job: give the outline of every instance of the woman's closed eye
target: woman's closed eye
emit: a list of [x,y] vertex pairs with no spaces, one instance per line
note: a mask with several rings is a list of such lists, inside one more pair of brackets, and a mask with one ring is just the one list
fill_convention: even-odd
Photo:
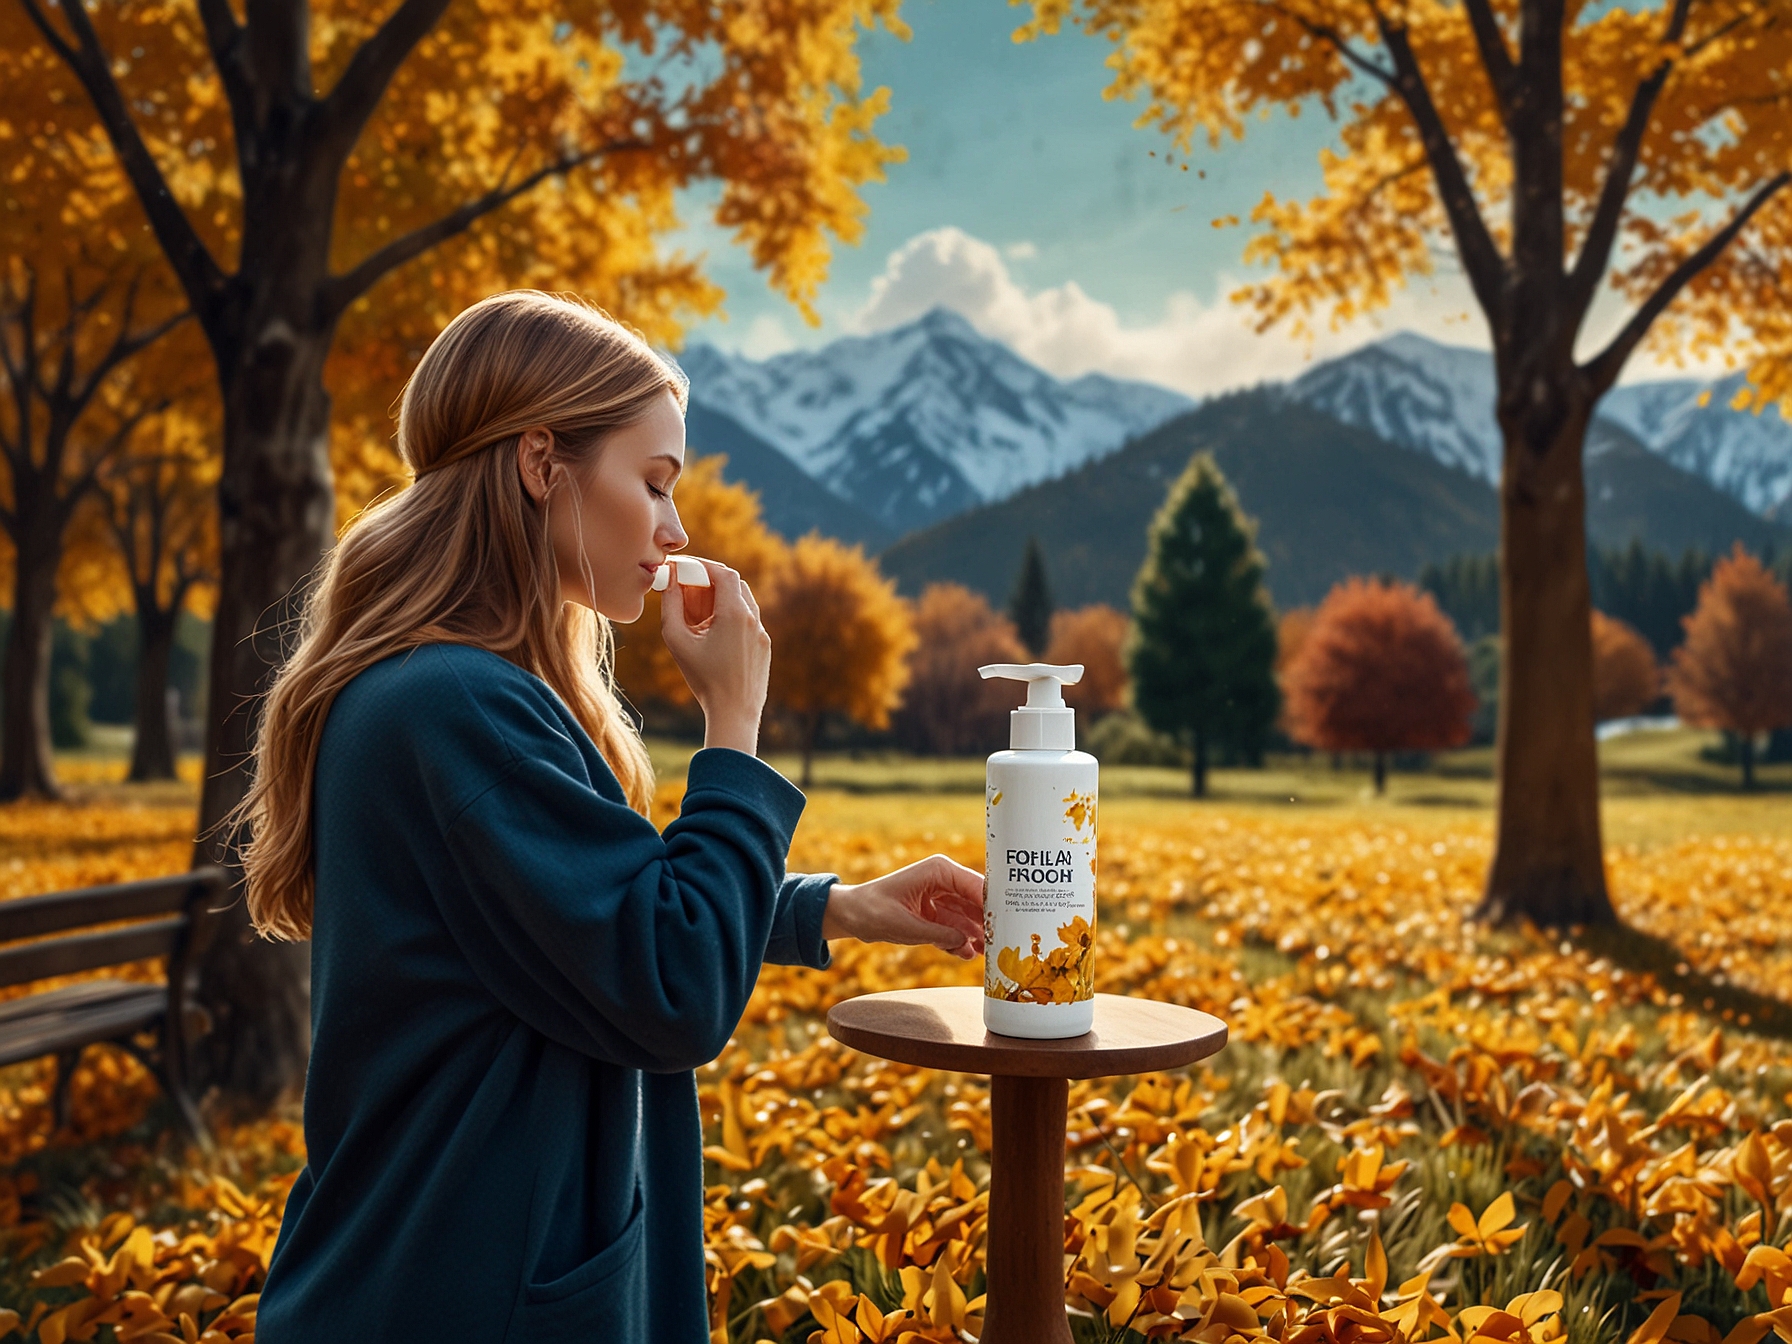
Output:
[[651,481],[647,481],[647,488],[657,497],[663,499],[671,499],[671,490],[657,485]]

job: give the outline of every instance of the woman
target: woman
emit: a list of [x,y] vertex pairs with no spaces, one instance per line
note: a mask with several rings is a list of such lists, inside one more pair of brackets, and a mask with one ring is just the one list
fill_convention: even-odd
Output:
[[244,802],[249,907],[265,935],[311,939],[313,1041],[303,1110],[309,1163],[294,1184],[259,1310],[263,1344],[435,1341],[704,1344],[701,1118],[692,1069],[716,1056],[737,1026],[763,961],[827,966],[829,937],[931,943],[967,958],[981,953],[981,877],[939,856],[859,886],[784,871],[803,796],[754,756],[772,652],[751,590],[735,571],[710,561],[714,614],[692,626],[674,584],[662,600],[662,634],[705,715],[705,747],[692,758],[681,814],[660,834],[647,819],[653,783],[646,751],[609,682],[609,622],[638,619],[656,566],[688,542],[671,498],[683,461],[683,375],[617,322],[572,300],[524,291],[487,299],[457,317],[425,353],[402,397],[398,443],[416,483],[359,516],[327,559],[307,609],[301,643],[270,692],[257,742],[254,786]]

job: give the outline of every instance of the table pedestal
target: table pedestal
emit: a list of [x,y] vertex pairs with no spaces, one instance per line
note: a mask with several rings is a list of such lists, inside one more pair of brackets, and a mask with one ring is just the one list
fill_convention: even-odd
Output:
[[998,1076],[991,1077],[992,1155],[986,1271],[987,1300],[981,1344],[1072,1344],[1064,1302],[1064,1175],[1068,1082],[1063,1078]]
[[1083,1036],[1060,1040],[1033,1040],[988,1034],[982,1023],[982,988],[976,986],[927,988],[866,995],[834,1005],[827,1016],[830,1034],[851,1048],[919,1067],[991,1075],[992,1140],[983,1344],[1073,1344],[1065,1306],[1064,1205],[1068,1079],[1143,1073],[1181,1067],[1216,1053],[1227,1041],[1226,1025],[1205,1013],[1173,1005],[1104,994],[1095,995],[1094,1028]]

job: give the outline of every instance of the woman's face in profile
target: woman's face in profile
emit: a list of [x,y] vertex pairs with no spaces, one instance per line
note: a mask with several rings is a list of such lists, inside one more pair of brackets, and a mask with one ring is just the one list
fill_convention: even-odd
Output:
[[[685,457],[684,420],[674,395],[667,389],[644,418],[609,434],[583,472],[565,472],[547,500],[549,529],[558,563],[562,599],[586,605],[615,622],[630,623],[640,618],[655,570],[668,556],[689,544],[671,497]],[[527,489],[539,500],[545,496],[547,434],[530,430],[519,445],[519,461]],[[578,509],[569,508],[576,489]]]

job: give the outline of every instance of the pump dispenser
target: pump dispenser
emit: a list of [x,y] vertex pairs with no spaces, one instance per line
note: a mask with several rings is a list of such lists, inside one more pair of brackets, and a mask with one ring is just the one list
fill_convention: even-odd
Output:
[[1082,679],[1082,665],[993,664],[979,668],[980,677],[1027,681],[1027,702],[1010,713],[1011,748],[988,757],[986,788],[985,1025],[989,1032],[1031,1038],[1064,1038],[1085,1034],[1093,1024],[1096,840],[1099,765],[1093,756],[1075,750],[1075,714],[1063,701],[1062,687]]

